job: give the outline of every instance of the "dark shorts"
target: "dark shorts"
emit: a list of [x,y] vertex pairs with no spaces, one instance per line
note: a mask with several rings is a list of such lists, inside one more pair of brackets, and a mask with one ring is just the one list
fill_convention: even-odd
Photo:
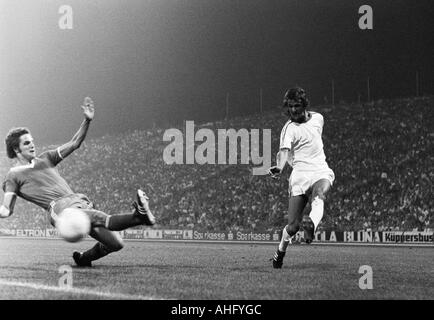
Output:
[[69,208],[75,208],[82,209],[90,218],[92,227],[106,227],[107,217],[108,219],[109,215],[101,211],[95,210],[93,203],[89,200],[87,196],[83,194],[70,194],[52,201],[48,210],[50,214],[50,223],[54,226],[58,216],[64,209]]

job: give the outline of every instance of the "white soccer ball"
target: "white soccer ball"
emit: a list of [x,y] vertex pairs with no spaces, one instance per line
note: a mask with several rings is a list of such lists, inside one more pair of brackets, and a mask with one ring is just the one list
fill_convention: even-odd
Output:
[[59,214],[56,223],[56,228],[60,236],[64,239],[69,242],[78,242],[90,232],[91,224],[90,219],[87,214],[83,211],[79,209],[75,208],[66,208]]

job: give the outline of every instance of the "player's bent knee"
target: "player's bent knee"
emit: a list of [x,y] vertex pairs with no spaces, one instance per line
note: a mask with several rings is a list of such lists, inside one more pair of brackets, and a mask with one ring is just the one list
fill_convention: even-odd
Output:
[[329,190],[330,190],[331,186],[331,182],[325,179],[321,179],[323,180],[318,181],[314,186],[312,194],[312,200],[316,198],[317,197],[320,199],[324,201],[326,199],[326,195]]
[[326,199],[326,196],[324,192],[323,191],[319,191],[312,195],[312,202],[316,200],[314,199],[319,199],[323,201],[327,200]]
[[113,241],[110,245],[110,246],[113,251],[117,251],[121,250],[124,246],[124,244],[123,240],[120,236],[119,234],[115,233],[116,241]]
[[124,244],[123,240],[120,235],[116,232],[112,232],[106,229],[102,228],[98,228],[94,231],[98,230],[94,236],[95,239],[102,243],[108,252],[113,252],[121,250],[124,246]]
[[314,191],[312,194],[312,201],[313,201],[317,198],[322,199],[320,200],[325,201],[326,199],[326,190],[322,188],[319,188],[315,190]]

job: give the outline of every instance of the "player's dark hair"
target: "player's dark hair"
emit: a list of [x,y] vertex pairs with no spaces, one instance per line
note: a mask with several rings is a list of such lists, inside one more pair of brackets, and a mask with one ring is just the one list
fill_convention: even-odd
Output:
[[25,134],[29,134],[30,132],[27,128],[21,127],[17,128],[12,128],[8,133],[6,137],[5,141],[7,152],[7,156],[12,159],[18,156],[14,150],[19,148],[20,138],[21,136]]
[[300,87],[295,87],[286,91],[283,102],[284,114],[288,116],[289,116],[289,110],[288,108],[290,103],[301,103],[305,109],[309,106],[309,101],[306,96],[306,91]]

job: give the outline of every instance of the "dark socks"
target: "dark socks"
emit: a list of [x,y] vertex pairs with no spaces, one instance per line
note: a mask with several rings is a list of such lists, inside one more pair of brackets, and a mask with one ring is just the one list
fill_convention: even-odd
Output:
[[98,242],[95,246],[83,253],[81,257],[84,261],[93,261],[101,258],[109,254],[111,251],[101,243]]
[[131,214],[121,214],[111,215],[109,218],[108,226],[107,226],[109,230],[115,231],[119,231],[124,230],[128,228],[136,226],[141,225],[144,223],[140,216],[137,215],[133,213],[129,213]]

